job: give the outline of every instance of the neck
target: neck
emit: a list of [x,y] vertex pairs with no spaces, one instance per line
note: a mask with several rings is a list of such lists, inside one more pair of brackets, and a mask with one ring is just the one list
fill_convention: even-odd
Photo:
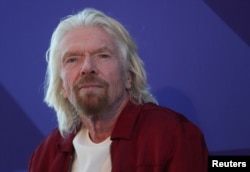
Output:
[[111,136],[113,129],[115,126],[117,120],[121,112],[126,105],[128,101],[128,99],[126,99],[117,107],[111,110],[104,112],[103,112],[100,114],[91,115],[85,116],[87,115],[81,115],[81,120],[83,124],[83,127],[87,129],[89,132],[90,137],[93,142],[95,143],[99,143]]

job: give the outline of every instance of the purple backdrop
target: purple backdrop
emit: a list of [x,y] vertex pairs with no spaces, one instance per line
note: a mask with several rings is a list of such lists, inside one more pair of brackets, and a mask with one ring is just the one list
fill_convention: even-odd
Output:
[[47,50],[52,32],[61,18],[69,14],[74,13],[86,7],[92,7],[103,11],[120,21],[130,32],[138,45],[140,54],[144,61],[152,91],[156,96],[161,104],[182,113],[199,126],[204,133],[209,150],[213,154],[250,154],[250,104],[250,10],[250,4],[248,0],[236,1],[228,0],[224,1],[210,0],[175,1],[165,0],[136,2],[132,0],[115,2],[110,0],[90,0],[74,1],[58,0],[50,1],[46,0],[34,1],[0,0],[0,31],[1,35],[0,44],[0,113],[1,117],[0,126],[1,141],[0,145],[3,149],[0,155],[0,171],[25,172],[30,154],[38,144],[56,125],[56,119],[54,111],[48,108],[43,102],[43,83],[46,69],[45,52]]

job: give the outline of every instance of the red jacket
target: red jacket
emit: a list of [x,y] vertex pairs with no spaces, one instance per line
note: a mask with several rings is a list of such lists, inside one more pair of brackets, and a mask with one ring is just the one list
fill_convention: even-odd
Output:
[[[199,128],[198,128],[183,116],[174,112],[169,109],[158,106],[151,103],[147,103],[143,105],[137,106],[129,102],[120,115],[111,137],[112,142],[111,147],[112,172],[207,172],[208,152],[202,133]],[[72,134],[65,138],[62,138],[58,130],[56,129],[47,137],[35,151],[30,159],[29,168],[29,172],[69,172],[71,164],[71,158],[74,153],[74,149],[72,143],[75,134]]]

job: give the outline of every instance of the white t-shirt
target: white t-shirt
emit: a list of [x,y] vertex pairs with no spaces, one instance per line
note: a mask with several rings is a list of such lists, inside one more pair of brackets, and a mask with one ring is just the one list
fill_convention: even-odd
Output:
[[73,145],[75,149],[75,155],[72,168],[72,172],[111,172],[111,167],[110,148],[111,142],[110,138],[108,138],[102,142],[97,144],[92,142],[89,136],[88,130],[84,129],[85,130],[81,129],[77,134],[73,140]]

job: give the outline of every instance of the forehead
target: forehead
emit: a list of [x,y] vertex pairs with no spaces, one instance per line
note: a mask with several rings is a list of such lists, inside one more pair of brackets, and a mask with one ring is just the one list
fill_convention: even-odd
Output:
[[108,34],[105,30],[101,28],[96,26],[94,27],[85,27],[81,26],[83,27],[78,27],[71,30],[66,33],[62,39],[59,44],[59,48],[61,49],[62,55],[70,51],[93,51],[102,47],[106,47],[110,49],[112,51],[117,51],[117,49],[113,37]]

